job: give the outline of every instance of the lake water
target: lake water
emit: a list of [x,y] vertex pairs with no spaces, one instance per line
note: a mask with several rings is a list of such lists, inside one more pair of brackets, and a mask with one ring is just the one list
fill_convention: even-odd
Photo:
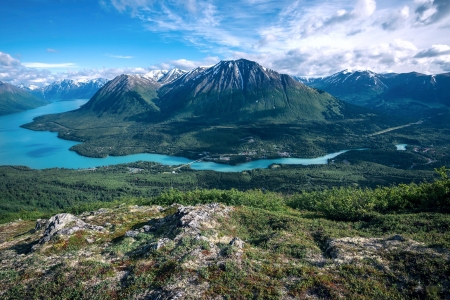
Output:
[[[78,143],[57,138],[57,133],[36,131],[20,128],[20,125],[31,122],[35,117],[46,114],[58,113],[77,109],[88,100],[58,101],[45,106],[23,112],[0,117],[0,165],[21,165],[36,169],[51,168],[55,167],[76,169],[119,164],[140,161],[152,161],[171,166],[176,165],[187,164],[192,161],[186,158],[154,154],[139,154],[124,156],[110,156],[106,158],[92,158],[81,156],[68,149]],[[318,164],[325,164],[329,160],[349,150],[342,151],[311,159],[292,158],[266,159],[253,161],[236,166],[225,165],[212,162],[198,162],[191,165],[192,170],[212,170],[226,172],[237,172],[259,168],[266,168],[272,164],[299,164],[303,165]]]

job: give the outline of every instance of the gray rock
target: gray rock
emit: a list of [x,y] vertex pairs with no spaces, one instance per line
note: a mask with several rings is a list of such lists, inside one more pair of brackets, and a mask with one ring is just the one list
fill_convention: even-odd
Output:
[[229,244],[234,247],[238,248],[239,249],[243,249],[245,242],[238,237],[234,237],[230,242]]
[[171,240],[167,238],[162,238],[164,239],[160,239],[156,242],[151,244],[151,247],[155,250],[157,250],[163,247],[169,243],[171,242]]
[[49,241],[56,235],[70,235],[80,230],[88,230],[103,231],[105,227],[93,225],[86,223],[77,217],[71,214],[64,213],[58,214],[50,218],[45,224],[45,228],[43,237],[39,240],[40,245]]
[[130,237],[135,238],[139,233],[139,231],[135,230],[130,230],[126,232],[125,235],[126,237]]
[[397,234],[397,235],[392,236],[389,240],[400,241],[402,242],[406,240],[402,237],[403,236]]
[[36,221],[35,230],[38,231],[44,228],[47,222],[47,220],[45,219],[37,219]]

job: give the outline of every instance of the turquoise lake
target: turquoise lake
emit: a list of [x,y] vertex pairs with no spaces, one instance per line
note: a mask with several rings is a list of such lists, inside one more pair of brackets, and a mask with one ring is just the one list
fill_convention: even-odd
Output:
[[[31,122],[37,116],[74,110],[85,104],[87,100],[58,101],[45,106],[23,112],[0,117],[0,165],[16,165],[27,166],[34,169],[55,168],[53,167],[74,169],[87,168],[140,161],[152,161],[171,166],[176,165],[187,164],[192,161],[186,158],[154,154],[139,154],[124,156],[110,156],[106,158],[92,158],[81,156],[68,149],[78,143],[57,138],[57,133],[34,131],[20,128],[20,125]],[[326,164],[329,160],[349,150],[345,150],[329,154],[321,157],[308,159],[295,158],[266,159],[253,161],[236,166],[225,165],[212,162],[199,162],[191,164],[191,168],[197,170],[211,170],[225,172],[237,172],[259,168],[266,168],[272,164],[299,164],[303,165],[318,164]]]

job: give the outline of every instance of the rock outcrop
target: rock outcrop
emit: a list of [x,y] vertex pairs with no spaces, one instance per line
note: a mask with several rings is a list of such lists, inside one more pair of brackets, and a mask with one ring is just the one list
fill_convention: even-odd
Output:
[[[39,240],[39,244],[43,244],[51,240],[54,236],[59,235],[70,235],[78,231],[83,230],[89,230],[102,231],[106,229],[101,226],[92,225],[85,222],[80,219],[72,214],[62,213],[51,217],[48,221],[45,222],[44,229],[43,237]],[[42,220],[37,220],[35,229],[38,229],[42,227]]]

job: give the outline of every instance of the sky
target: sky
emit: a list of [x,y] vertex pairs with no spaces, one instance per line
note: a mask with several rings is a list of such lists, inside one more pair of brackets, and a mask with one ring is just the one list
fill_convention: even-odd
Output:
[[414,71],[429,74],[450,73],[450,0],[198,0],[0,0],[0,81],[17,84],[42,86],[61,79],[81,79],[104,78],[111,79],[120,74],[144,74],[151,70],[177,68],[189,70],[199,66],[210,66],[222,60],[246,58],[281,73],[306,77],[327,76],[345,69],[354,70],[371,70],[378,73],[396,72],[401,73]]

